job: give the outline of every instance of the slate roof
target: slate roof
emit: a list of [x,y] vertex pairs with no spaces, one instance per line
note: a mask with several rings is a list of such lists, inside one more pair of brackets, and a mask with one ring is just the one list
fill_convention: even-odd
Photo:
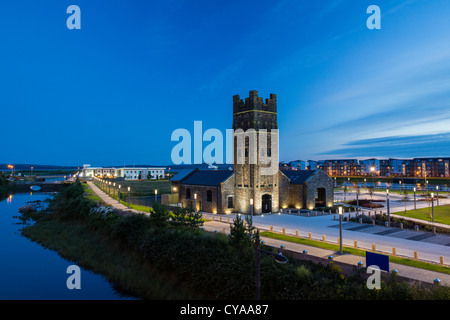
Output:
[[198,169],[192,168],[194,169],[183,169],[181,170],[171,178],[170,177],[170,181],[180,181],[187,177],[188,175],[197,170]]
[[286,171],[282,171],[290,180],[292,184],[302,184],[315,174],[317,170],[284,170]]
[[213,186],[217,186],[226,180],[234,174],[233,171],[227,170],[196,170],[180,181],[183,184],[196,185]]

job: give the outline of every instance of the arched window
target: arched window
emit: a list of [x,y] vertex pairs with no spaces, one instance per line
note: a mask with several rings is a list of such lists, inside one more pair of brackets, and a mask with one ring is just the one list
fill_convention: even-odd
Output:
[[207,202],[212,202],[212,192],[211,190],[207,190]]
[[187,188],[186,191],[186,199],[191,199],[191,195],[190,188]]

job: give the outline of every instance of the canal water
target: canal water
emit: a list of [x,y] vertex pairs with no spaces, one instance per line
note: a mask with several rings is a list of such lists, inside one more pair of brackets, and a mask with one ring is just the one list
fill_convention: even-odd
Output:
[[19,215],[18,209],[30,201],[43,200],[52,196],[50,194],[38,193],[29,193],[27,194],[15,194],[0,202],[0,241],[2,248],[0,255],[0,300],[7,300],[89,300],[102,300],[133,299],[119,294],[104,277],[81,268],[81,289],[68,289],[66,283],[72,273],[66,273],[68,267],[74,263],[63,258],[54,251],[46,249],[39,244],[21,235],[21,230],[24,226],[19,219],[14,217]]

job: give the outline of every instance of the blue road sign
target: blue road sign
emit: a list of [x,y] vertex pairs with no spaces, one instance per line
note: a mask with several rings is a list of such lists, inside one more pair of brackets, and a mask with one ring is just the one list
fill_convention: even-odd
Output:
[[374,265],[378,266],[381,270],[383,270],[389,273],[389,256],[372,252],[366,251],[366,266],[368,267],[372,265]]

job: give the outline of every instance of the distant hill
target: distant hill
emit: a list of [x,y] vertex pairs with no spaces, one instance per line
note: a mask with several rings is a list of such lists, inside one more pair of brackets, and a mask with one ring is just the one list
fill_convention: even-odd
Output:
[[[75,170],[79,167],[75,166],[68,166],[48,165],[28,164],[12,164],[14,167],[14,171],[30,170],[31,167],[33,167],[33,170],[39,171],[40,170]],[[8,165],[11,165],[9,164],[0,164],[0,171],[9,171]]]

